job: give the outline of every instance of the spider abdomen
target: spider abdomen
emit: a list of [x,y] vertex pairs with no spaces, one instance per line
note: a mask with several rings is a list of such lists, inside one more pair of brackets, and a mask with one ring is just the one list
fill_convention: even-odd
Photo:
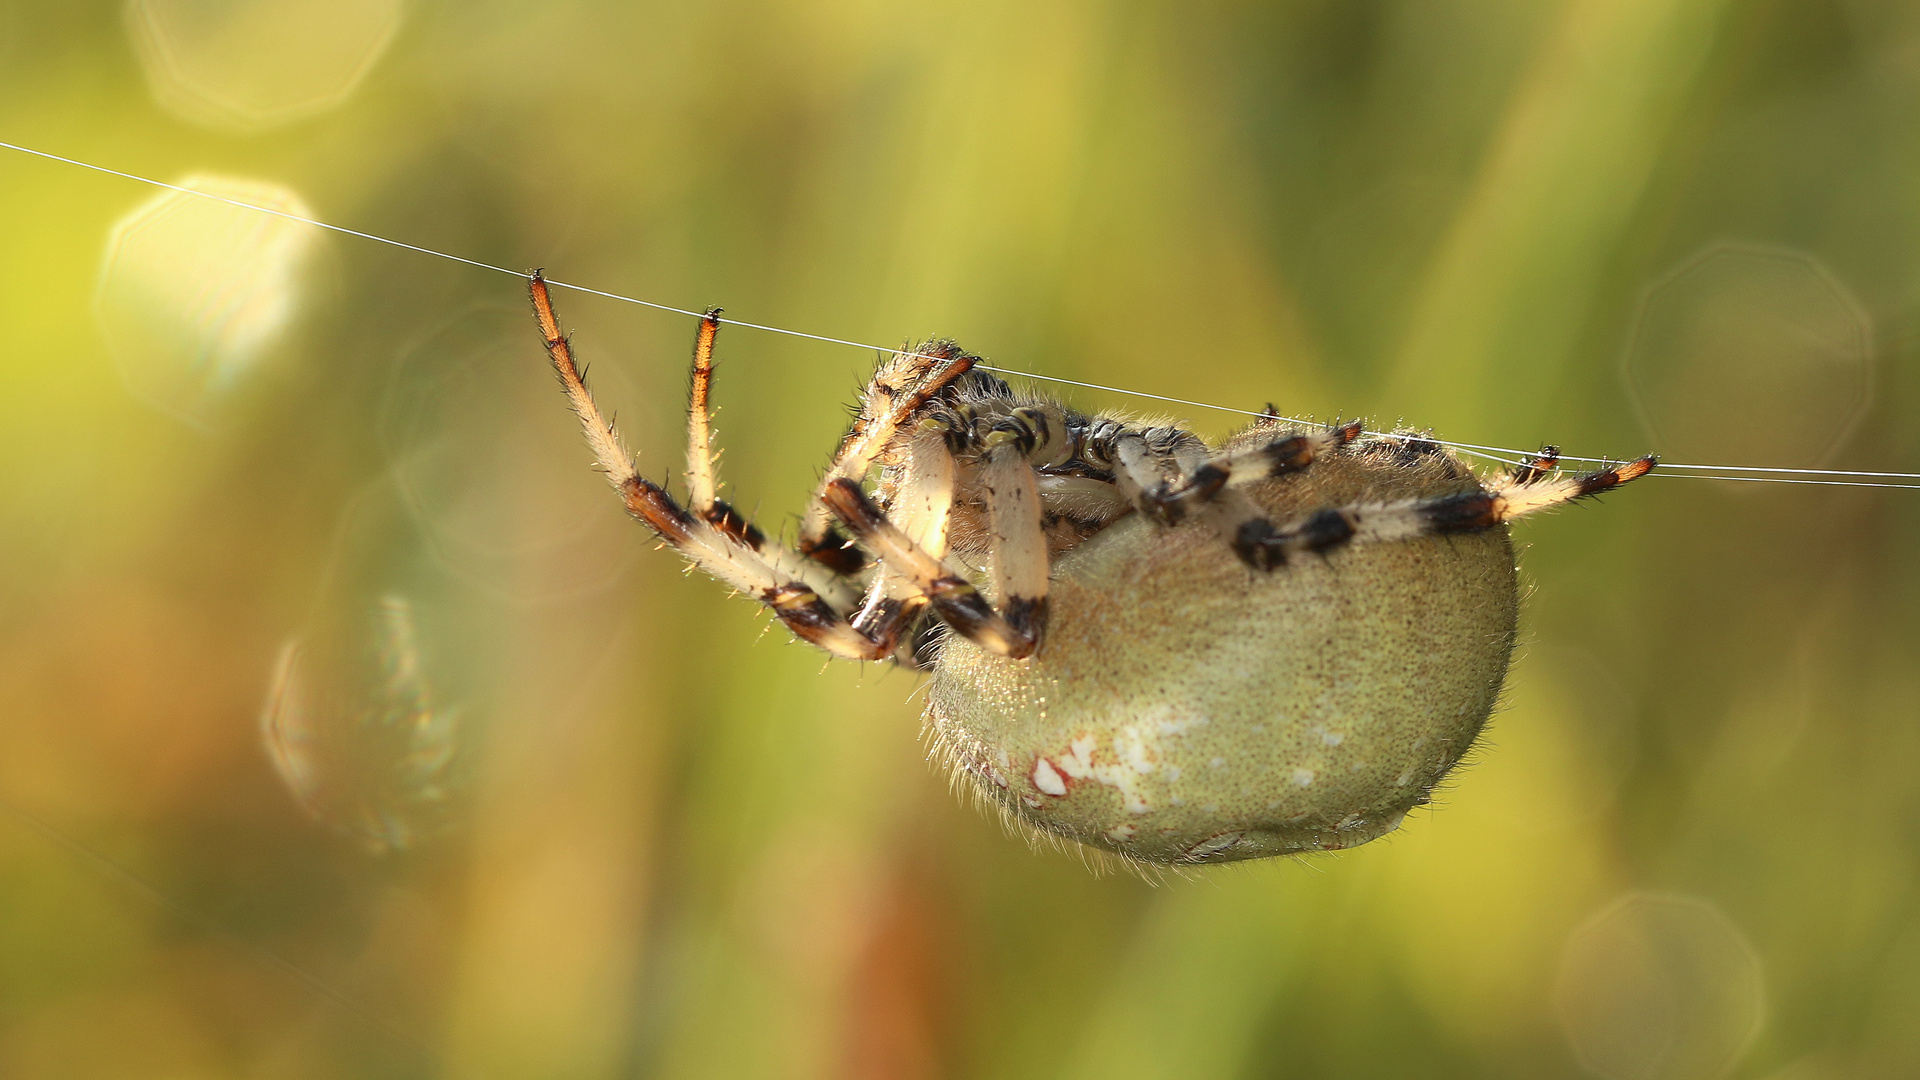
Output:
[[[1513,552],[1505,527],[1297,556],[1272,572],[1252,571],[1199,522],[1168,530],[1136,514],[1109,527],[1057,560],[1051,594],[1052,616],[1044,647],[1028,660],[1008,660],[957,637],[947,642],[935,672],[927,716],[937,741],[982,790],[1021,822],[1070,839],[1153,863],[1218,862],[1355,846],[1393,830],[1470,748],[1495,704],[1511,652],[1518,610]],[[1311,483],[1263,483],[1250,492],[1278,520],[1353,498],[1449,493],[1468,483],[1446,458],[1416,469],[1372,455],[1353,455]]]

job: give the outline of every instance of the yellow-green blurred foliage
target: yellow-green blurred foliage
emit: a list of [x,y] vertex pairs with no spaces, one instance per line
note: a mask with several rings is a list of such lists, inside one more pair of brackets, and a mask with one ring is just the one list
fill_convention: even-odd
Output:
[[[1147,882],[1029,847],[950,795],[918,744],[915,677],[833,665],[649,544],[594,475],[511,277],[0,150],[0,1076],[27,1078],[1363,1077],[1866,1078],[1920,1075],[1920,493],[1662,478],[1518,529],[1529,593],[1509,700],[1477,762],[1397,835],[1348,854]],[[1455,440],[1750,465],[1920,469],[1920,8],[1905,0],[1348,0],[1016,3],[163,0],[47,4],[0,5],[0,138],[612,292],[872,343],[949,334],[1008,367],[1234,406],[1420,422]],[[732,498],[771,525],[792,521],[872,355],[733,327],[721,335],[720,425]],[[565,291],[561,312],[647,470],[675,477],[691,319]],[[1086,391],[1087,409],[1143,404]],[[1215,435],[1234,418],[1188,410]]]

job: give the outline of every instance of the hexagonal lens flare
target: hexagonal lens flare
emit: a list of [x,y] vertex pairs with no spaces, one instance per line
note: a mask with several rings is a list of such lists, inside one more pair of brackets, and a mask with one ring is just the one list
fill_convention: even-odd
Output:
[[1872,323],[1849,289],[1817,258],[1798,250],[1718,244],[1685,261],[1647,289],[1622,368],[1626,388],[1661,453],[1689,462],[1811,469],[1829,462],[1864,414],[1873,397]]
[[[297,311],[302,272],[318,240],[319,229],[308,224],[178,191],[166,191],[132,211],[111,229],[97,287],[95,311],[104,337],[127,386],[137,396],[198,426],[212,425],[222,398],[269,350]],[[312,216],[298,196],[284,187],[263,182],[194,175],[181,182],[182,187],[291,214]]]
[[1589,919],[1570,936],[1554,991],[1565,1033],[1585,1069],[1604,1080],[1713,1080],[1729,1071],[1757,1036],[1763,1017],[1763,976],[1760,962],[1744,936],[1715,904],[1699,897],[1635,892],[1627,895]]
[[322,113],[345,102],[391,42],[401,21],[401,0],[129,0],[125,11],[129,32],[156,101],[175,116],[205,126],[240,131],[259,131]]

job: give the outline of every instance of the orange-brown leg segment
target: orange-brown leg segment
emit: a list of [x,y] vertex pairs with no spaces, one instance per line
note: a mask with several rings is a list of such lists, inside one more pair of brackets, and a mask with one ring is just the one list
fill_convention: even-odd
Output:
[[1559,462],[1559,448],[1552,445],[1545,445],[1534,459],[1526,464],[1515,467],[1512,472],[1513,483],[1517,485],[1528,485],[1544,479],[1553,472]]
[[862,394],[861,411],[830,465],[803,518],[797,546],[802,554],[843,574],[855,573],[863,566],[863,556],[833,528],[833,517],[824,500],[828,486],[843,478],[860,484],[882,451],[906,423],[917,415],[937,394],[972,369],[978,358],[964,352],[951,342],[937,341],[897,354],[880,367]]
[[[839,613],[852,605],[855,596],[850,585],[831,578],[817,585],[808,576],[825,576],[823,571],[782,546],[768,543],[755,529],[730,527],[725,514],[703,516],[680,506],[663,488],[639,475],[610,422],[601,414],[586,386],[553,309],[547,283],[536,273],[530,280],[530,294],[547,351],[602,470],[620,494],[629,512],[704,572],[761,601],[798,636],[840,657],[881,660],[893,651],[859,632]],[[690,421],[690,429],[705,429],[705,381],[711,377],[711,344],[717,321],[712,313],[703,322],[695,354],[695,409],[700,419]],[[719,503],[711,497],[714,481],[705,437],[697,432],[690,442],[690,473],[705,473],[700,490],[711,512]]]

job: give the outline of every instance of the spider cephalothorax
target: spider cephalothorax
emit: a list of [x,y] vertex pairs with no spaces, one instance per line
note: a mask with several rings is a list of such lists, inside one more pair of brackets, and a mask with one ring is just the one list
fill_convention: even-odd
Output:
[[1516,471],[1480,478],[1443,446],[1408,431],[1368,437],[1357,423],[1319,429],[1266,416],[1214,448],[1181,428],[1085,414],[1011,389],[951,342],[934,342],[892,355],[865,388],[854,425],[829,465],[791,547],[769,538],[718,499],[707,415],[717,311],[703,319],[693,355],[686,506],[640,475],[587,391],[538,274],[531,293],[548,351],[599,460],[631,513],[701,569],[763,603],[799,637],[843,658],[897,661],[932,670],[927,718],[937,750],[1011,817],[1052,834],[1156,864],[1216,862],[1353,846],[1391,831],[1471,747],[1495,704],[1512,648],[1518,590],[1507,523],[1516,517],[1615,488],[1650,471],[1652,457],[1573,477],[1556,474],[1552,448]]

